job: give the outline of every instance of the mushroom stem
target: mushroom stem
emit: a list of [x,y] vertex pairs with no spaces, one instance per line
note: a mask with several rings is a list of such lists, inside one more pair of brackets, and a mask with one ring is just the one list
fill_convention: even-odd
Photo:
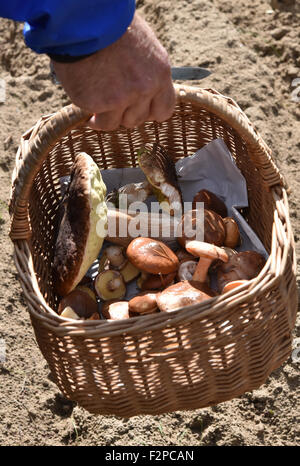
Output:
[[206,282],[208,274],[208,270],[213,260],[213,259],[205,257],[200,257],[193,275],[193,280],[199,282],[203,283]]
[[218,259],[222,260],[224,262],[228,262],[228,256],[225,251],[221,248],[215,245],[209,243],[193,240],[186,243],[186,250],[190,253],[200,258],[193,276],[193,280],[201,283],[205,283],[208,275],[208,270],[213,260]]

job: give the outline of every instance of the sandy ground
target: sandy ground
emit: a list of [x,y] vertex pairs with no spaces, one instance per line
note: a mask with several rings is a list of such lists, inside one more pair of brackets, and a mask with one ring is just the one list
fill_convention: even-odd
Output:
[[[290,359],[270,376],[264,386],[239,398],[211,408],[153,416],[140,416],[125,420],[116,417],[94,416],[64,399],[51,379],[48,367],[37,346],[12,258],[12,245],[8,237],[9,219],[7,208],[11,174],[21,134],[35,123],[41,115],[56,111],[69,101],[62,90],[54,86],[49,79],[48,58],[34,54],[24,46],[20,26],[8,20],[0,20],[0,77],[6,81],[6,101],[0,105],[0,310],[0,336],[6,345],[6,361],[0,365],[0,445],[295,445],[299,444],[299,384],[299,364]],[[212,1],[188,0],[178,2],[174,10],[174,2],[166,0],[142,0],[137,2],[139,9],[153,27],[168,50],[174,64],[207,66],[213,74],[198,85],[212,87],[236,100],[249,117],[273,151],[275,159],[291,188],[290,210],[298,257],[300,257],[298,207],[300,200],[300,123],[300,103],[292,101],[292,94],[296,95],[295,79],[300,77],[300,6],[298,0],[272,2],[275,10],[271,9],[270,2],[263,0]],[[296,339],[300,337],[299,321],[294,333]]]

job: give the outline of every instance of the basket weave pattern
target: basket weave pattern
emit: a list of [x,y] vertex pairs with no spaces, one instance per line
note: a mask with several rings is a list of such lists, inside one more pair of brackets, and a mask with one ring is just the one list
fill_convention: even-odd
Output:
[[[15,261],[39,347],[48,363],[55,381],[65,396],[75,401],[92,413],[117,415],[127,417],[143,413],[154,414],[177,410],[201,408],[234,398],[263,384],[270,373],[287,359],[291,351],[291,333],[295,324],[297,304],[297,295],[295,274],[296,260],[284,181],[271,157],[271,152],[236,103],[213,90],[177,86],[177,105],[173,118],[163,123],[148,123],[132,130],[121,129],[113,132],[96,132],[83,125],[89,116],[72,105],[53,115],[45,116],[22,137],[13,174],[10,210],[12,218],[11,237],[14,242]],[[247,285],[197,305],[170,313],[160,313],[113,322],[101,321],[70,321],[57,315],[58,297],[53,293],[51,270],[58,207],[61,199],[59,178],[69,174],[76,153],[84,151],[90,154],[101,169],[137,166],[136,152],[143,143],[157,141],[164,145],[174,160],[191,154],[217,137],[223,138],[247,182],[249,207],[245,212],[246,218],[271,255],[260,274]]]

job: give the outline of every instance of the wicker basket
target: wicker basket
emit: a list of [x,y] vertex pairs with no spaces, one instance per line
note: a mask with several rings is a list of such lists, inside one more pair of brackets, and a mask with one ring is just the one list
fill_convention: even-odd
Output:
[[[132,130],[120,129],[113,132],[96,132],[84,126],[88,116],[71,104],[55,114],[43,117],[22,137],[14,171],[11,198],[11,238],[14,243],[14,257],[39,347],[48,363],[54,379],[63,394],[92,413],[113,414],[124,417],[206,407],[234,398],[263,384],[271,372],[278,367],[289,357],[291,350],[292,331],[295,324],[297,305],[297,295],[295,274],[296,264],[293,237],[289,218],[287,197],[283,179],[271,158],[270,150],[234,101],[213,90],[181,86],[177,86],[177,106],[172,118],[160,124],[148,123]],[[89,153],[101,169],[137,166],[136,151],[145,142],[160,141],[175,159],[190,155],[217,136],[223,138],[247,182],[249,202],[246,218],[271,255],[260,274],[247,285],[197,305],[170,313],[160,313],[118,321],[69,321],[56,314],[58,299],[52,288],[51,266],[56,215],[61,197],[59,178],[68,174],[76,153],[82,151]]]

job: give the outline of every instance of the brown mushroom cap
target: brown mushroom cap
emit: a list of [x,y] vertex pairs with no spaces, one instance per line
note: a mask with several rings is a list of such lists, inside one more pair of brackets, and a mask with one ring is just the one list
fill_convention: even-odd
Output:
[[138,237],[134,239],[129,245],[126,253],[129,260],[132,264],[140,270],[154,274],[162,273],[160,274],[168,274],[177,270],[179,265],[179,262],[177,257],[171,249],[162,242],[149,238]]
[[[98,307],[95,294],[94,295],[93,291],[86,287],[78,287],[61,299],[58,309],[58,314],[62,314],[65,308],[70,308],[81,318],[88,318],[98,310]],[[83,289],[86,288],[86,290]]]
[[146,292],[141,293],[136,296],[129,301],[129,311],[134,314],[150,314],[156,312],[158,309],[156,298],[156,297],[158,293],[146,291]]
[[224,245],[227,247],[233,248],[239,245],[241,240],[238,226],[234,219],[230,217],[224,217],[223,220],[225,227],[225,236]]
[[158,290],[163,289],[172,284],[176,276],[176,272],[172,272],[168,274],[164,275],[160,274],[150,274],[143,272],[141,276],[139,277],[137,281],[137,285],[140,289],[144,291],[151,290]]
[[222,217],[226,217],[227,215],[227,208],[225,204],[217,195],[210,191],[205,189],[202,189],[194,196],[193,201],[192,208],[195,209],[197,208],[197,203],[203,202],[204,206],[204,208],[213,211],[218,214]]
[[210,298],[216,294],[208,287],[203,285],[201,287],[197,282],[189,281],[182,281],[170,286],[160,293],[157,297],[157,303],[160,310],[165,312],[169,312],[179,308],[199,303],[200,303]]
[[237,254],[230,257],[227,263],[224,263],[219,266],[217,270],[217,275],[218,287],[221,293],[226,284],[233,281],[240,280],[249,280],[257,276],[263,267],[265,263],[265,258],[259,253],[255,251],[242,251]]
[[205,209],[203,213],[204,217],[204,222],[199,221],[201,218],[200,213],[201,211],[195,209],[187,212],[183,215],[181,220],[178,225],[177,230],[177,240],[182,247],[185,247],[186,241],[190,241],[202,237],[204,242],[211,243],[221,247],[224,243],[225,237],[225,226],[222,217],[215,212]]

